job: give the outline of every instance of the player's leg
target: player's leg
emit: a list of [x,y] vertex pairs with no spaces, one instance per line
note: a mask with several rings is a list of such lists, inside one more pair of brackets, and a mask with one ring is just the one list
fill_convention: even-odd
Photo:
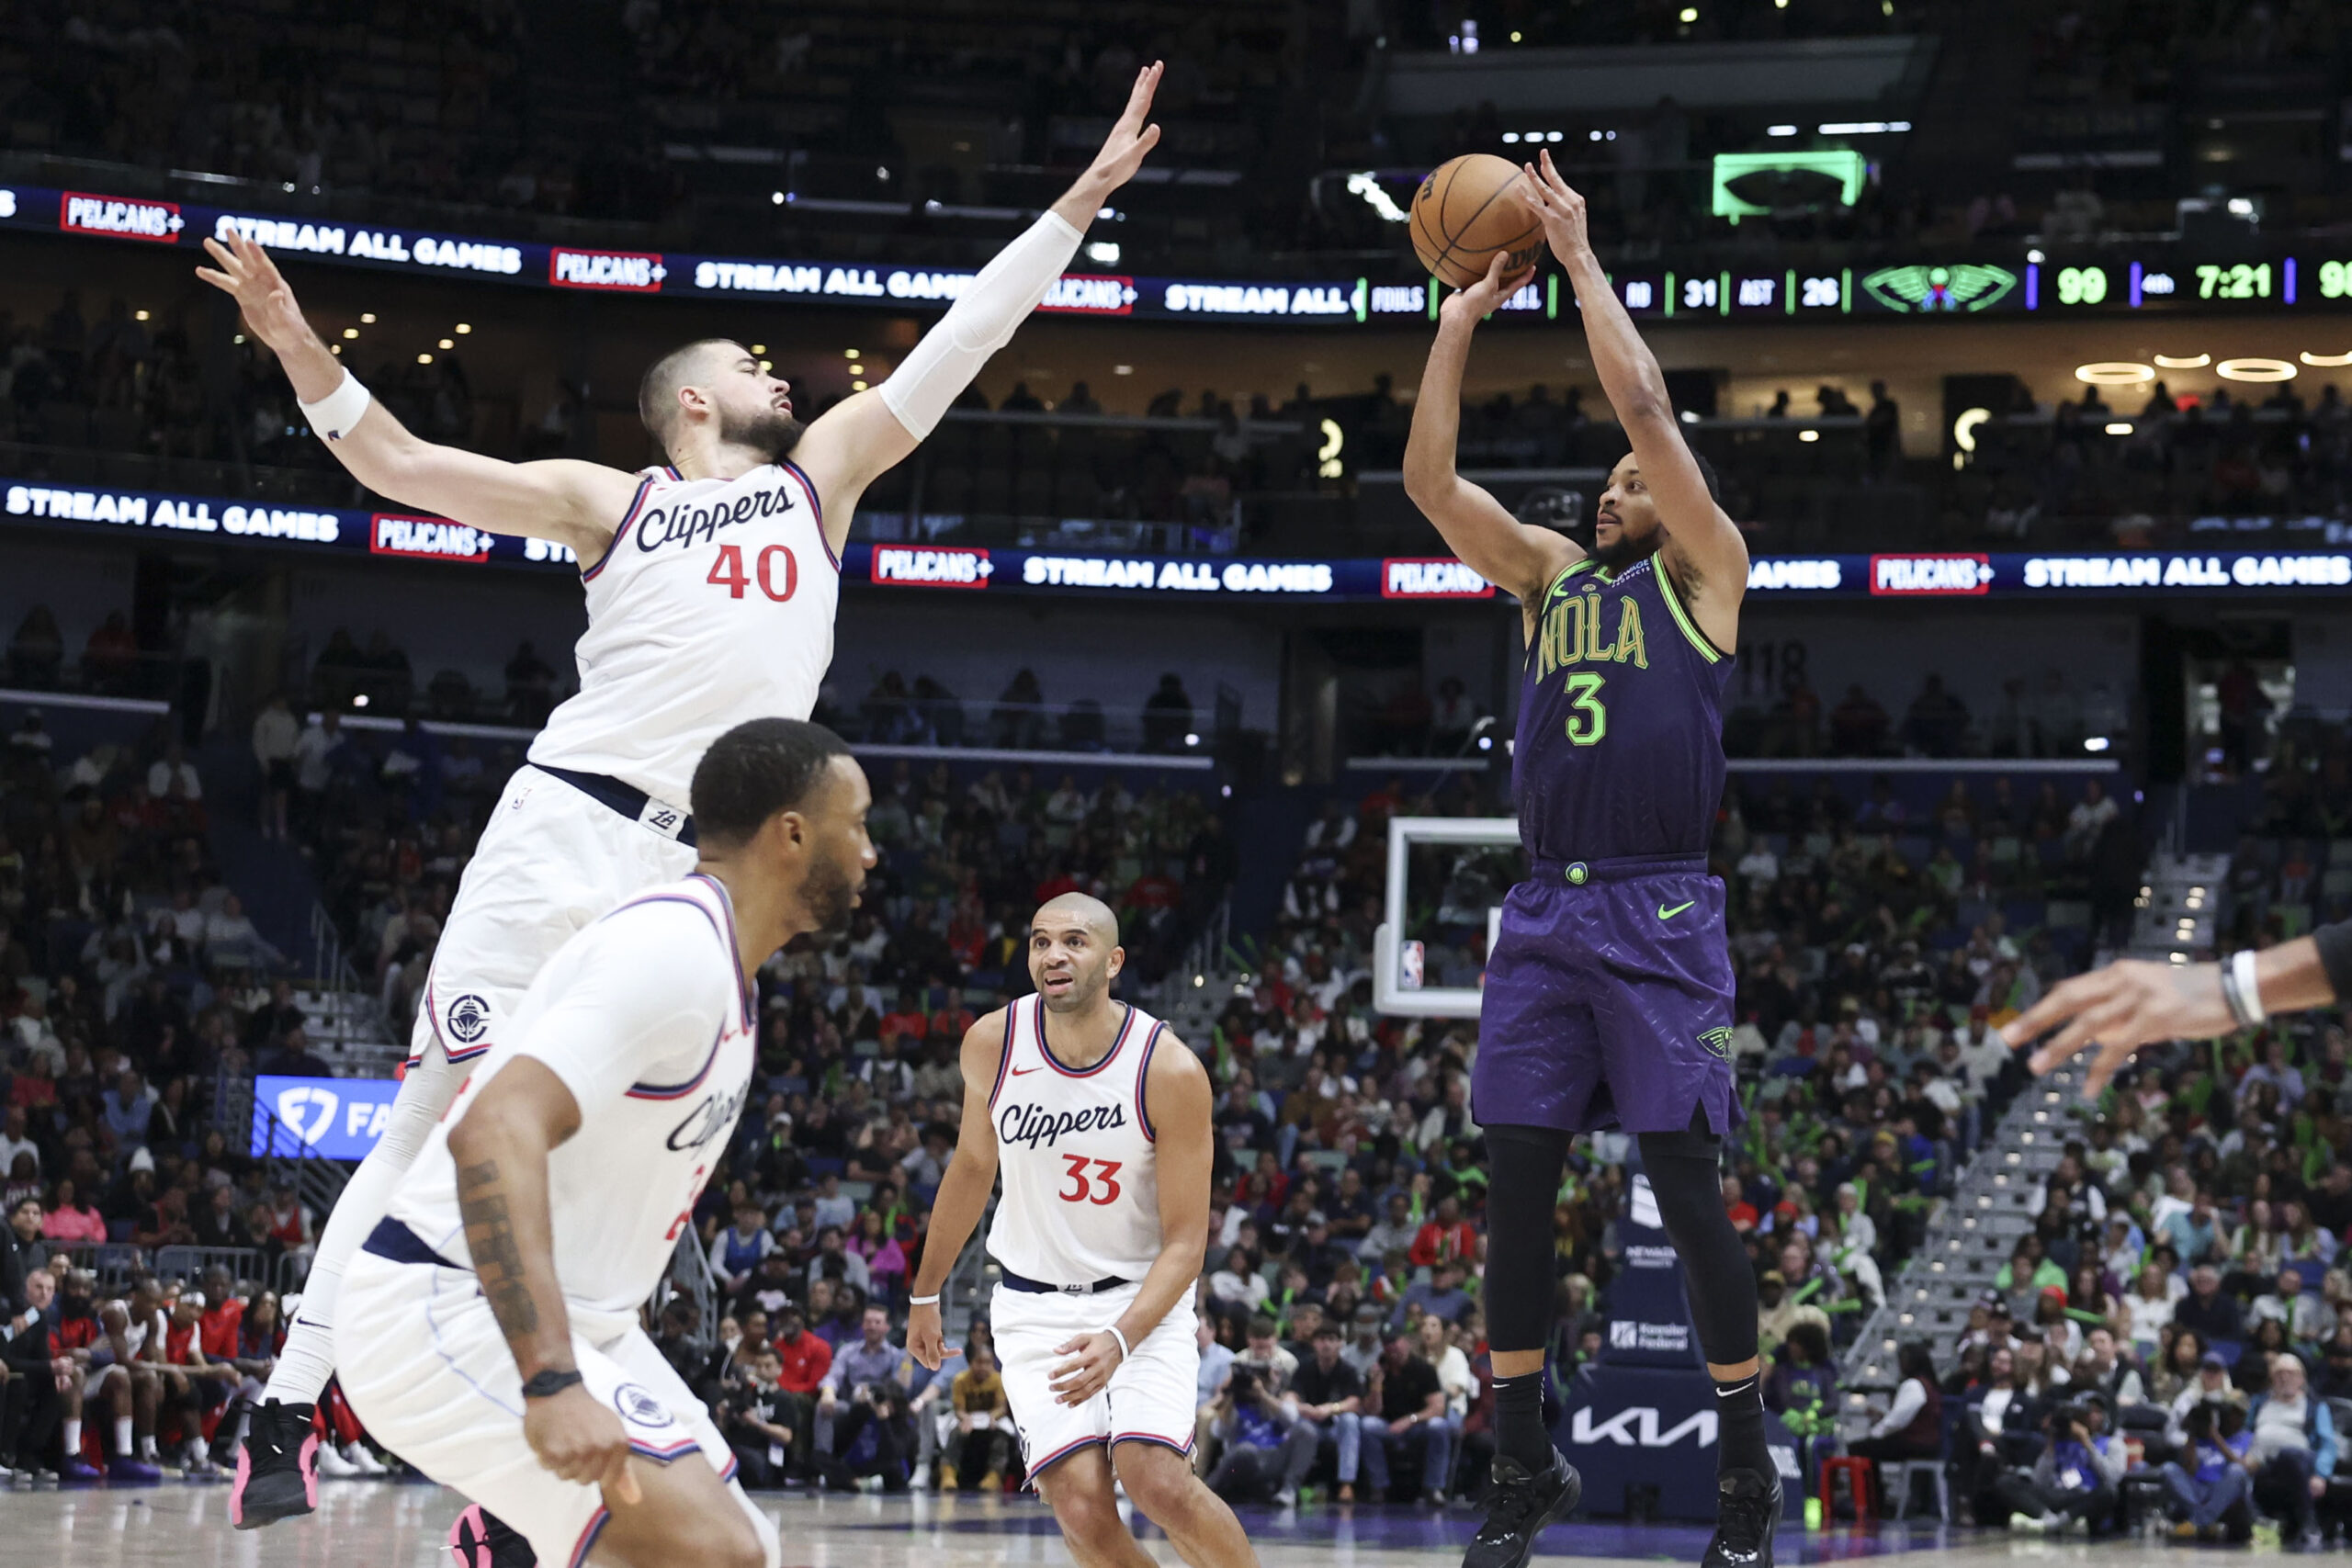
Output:
[[1111,1460],[1131,1502],[1169,1536],[1170,1542],[1191,1568],[1253,1568],[1258,1561],[1248,1536],[1230,1508],[1193,1470],[1181,1451],[1158,1442],[1130,1440],[1114,1445]]
[[1052,1510],[1071,1557],[1080,1568],[1157,1568],[1152,1557],[1142,1549],[1118,1512],[1112,1465],[1104,1446],[1097,1442],[1080,1445],[1031,1479]]
[[[1681,1260],[1693,1323],[1717,1394],[1719,1524],[1703,1560],[1707,1568],[1768,1568],[1783,1493],[1764,1437],[1754,1276],[1744,1247],[1722,1203],[1722,1140],[1739,1115],[1729,1049],[1733,976],[1723,925],[1723,883],[1696,872],[1641,878],[1605,886],[1588,948],[1611,953],[1611,967],[1595,966],[1593,1004],[1612,1094],[1623,1128],[1634,1134],[1664,1226]],[[1660,919],[1657,911],[1679,907],[1679,918]]]
[[[1481,1005],[1481,1048],[1474,1069],[1473,1108],[1485,1131],[1489,1162],[1486,1306],[1497,1398],[1497,1450],[1486,1519],[1464,1554],[1464,1568],[1521,1568],[1542,1530],[1574,1508],[1581,1495],[1581,1479],[1555,1447],[1543,1420],[1544,1370],[1555,1299],[1554,1208],[1572,1130],[1587,1126],[1602,1069],[1594,1020],[1562,954],[1576,939],[1571,930],[1583,890],[1523,883],[1508,897]],[[1385,1442],[1366,1429],[1367,1451]]]
[[606,1517],[594,1535],[588,1561],[628,1568],[672,1568],[688,1562],[702,1568],[778,1568],[781,1544],[763,1516],[746,1506],[709,1465],[693,1461],[665,1465],[636,1458],[629,1462],[642,1495],[634,1505],[605,1497]]

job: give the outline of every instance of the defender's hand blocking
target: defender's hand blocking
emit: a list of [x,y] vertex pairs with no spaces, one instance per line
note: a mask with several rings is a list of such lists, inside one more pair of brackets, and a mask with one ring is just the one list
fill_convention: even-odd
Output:
[[1056,1348],[1056,1355],[1072,1355],[1074,1359],[1056,1365],[1050,1379],[1058,1404],[1080,1405],[1102,1391],[1123,1358],[1118,1339],[1105,1330],[1072,1338]]
[[2002,1028],[2002,1037],[2015,1048],[2058,1028],[2059,1032],[2032,1055],[2029,1064],[2035,1075],[2045,1074],[2089,1046],[2098,1049],[2085,1084],[2086,1097],[2098,1095],[2140,1046],[2163,1041],[2208,1038],[2231,1032],[2237,1027],[2222,991],[2220,967],[2211,964],[2184,965],[2142,961],[2120,961],[2058,984],[2030,1010]]
[[944,1332],[940,1309],[937,1303],[910,1306],[906,1343],[908,1352],[927,1370],[936,1371],[944,1359]]
[[1144,157],[1156,146],[1161,133],[1159,125],[1146,123],[1156,88],[1164,72],[1164,62],[1155,62],[1139,72],[1127,104],[1088,171],[1087,179],[1099,183],[1105,192],[1123,185],[1135,175]]
[[217,268],[198,266],[196,276],[236,299],[246,325],[255,337],[281,355],[311,333],[290,288],[262,246],[248,237],[232,231],[226,240],[207,237],[203,246],[219,265]]
[[1486,275],[1476,283],[1447,297],[1440,305],[1441,320],[1476,324],[1522,287],[1532,268],[1510,274],[1504,273],[1508,254],[1498,251],[1491,260]]
[[1527,198],[1542,217],[1548,244],[1556,259],[1565,266],[1590,254],[1585,198],[1564,181],[1547,150],[1539,153],[1539,164],[1526,164]]
[[576,1384],[548,1398],[525,1401],[525,1438],[543,1466],[560,1479],[604,1486],[614,1500],[632,1505],[641,1502],[640,1489],[629,1468],[630,1450],[627,1434],[618,1416]]

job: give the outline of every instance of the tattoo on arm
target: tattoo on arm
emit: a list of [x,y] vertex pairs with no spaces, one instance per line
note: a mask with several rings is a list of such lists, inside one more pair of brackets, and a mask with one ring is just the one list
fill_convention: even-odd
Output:
[[482,1291],[504,1336],[512,1342],[537,1334],[539,1325],[538,1314],[525,1274],[496,1162],[484,1161],[458,1169],[458,1201],[468,1247]]

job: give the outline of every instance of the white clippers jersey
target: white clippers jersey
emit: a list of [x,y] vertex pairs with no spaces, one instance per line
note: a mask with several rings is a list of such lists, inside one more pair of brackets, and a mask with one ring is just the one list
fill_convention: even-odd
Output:
[[1041,997],[1016,999],[1008,1009],[1006,1046],[989,1104],[996,1133],[1003,1190],[989,1233],[987,1248],[1007,1270],[1054,1286],[1080,1285],[1113,1277],[1138,1281],[1156,1260],[1163,1245],[1157,1189],[1155,1136],[1145,1111],[1143,1088],[1149,1061],[1165,1028],[1160,1021],[1129,1006],[1117,1042],[1099,1064],[1079,1072],[1057,1061],[1044,1032],[1049,1026]]
[[756,1055],[750,998],[738,954],[731,904],[722,885],[700,874],[646,891],[580,932],[543,966],[496,1045],[467,1081],[396,1190],[388,1212],[444,1258],[469,1267],[447,1136],[488,1081],[517,1056],[529,1056],[555,1073],[573,1094],[582,1116],[578,1131],[548,1156],[555,1267],[575,1329],[594,1341],[629,1327],[671,1262],[677,1236],[727,1145],[746,1097]]
[[709,743],[732,727],[757,717],[808,718],[831,660],[839,596],[839,568],[823,532],[820,502],[807,475],[788,461],[755,468],[735,479],[686,480],[670,468],[650,468],[604,558],[582,567],[589,626],[575,646],[582,689],[556,709],[528,751],[533,762],[613,776],[673,805],[689,807],[691,773]]

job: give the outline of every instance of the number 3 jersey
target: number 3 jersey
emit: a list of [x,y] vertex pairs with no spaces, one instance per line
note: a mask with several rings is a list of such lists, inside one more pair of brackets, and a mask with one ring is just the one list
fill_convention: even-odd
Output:
[[633,503],[602,558],[582,565],[589,625],[575,647],[581,690],[556,708],[528,752],[532,762],[615,777],[674,806],[688,806],[693,770],[711,740],[741,722],[763,716],[809,717],[832,654],[840,572],[824,533],[819,498],[803,470],[788,461],[759,467],[734,479],[684,479],[669,467],[648,469]]
[[1532,857],[1567,862],[1706,853],[1726,780],[1720,711],[1734,660],[1706,641],[1654,555],[1613,574],[1588,557],[1555,578],[1537,609],[1525,664],[1513,756],[1514,795],[1523,845]]
[[1149,1061],[1165,1031],[1162,1022],[1125,1003],[1116,1043],[1100,1061],[1083,1069],[1069,1067],[1056,1055],[1042,997],[1018,998],[1006,1009],[1006,1045],[989,1101],[1003,1190],[989,1235],[988,1250],[1007,1270],[1052,1286],[1083,1285],[1109,1278],[1139,1280],[1162,1249],[1154,1134],[1146,1111],[1144,1089]]
[[494,1046],[460,1090],[393,1195],[388,1213],[444,1258],[471,1267],[448,1136],[491,1081],[520,1057],[529,1057],[560,1078],[579,1108],[579,1128],[549,1154],[548,1174],[556,1271],[576,1332],[595,1342],[628,1328],[669,1266],[677,1237],[724,1152],[746,1098],[755,1057],[752,1004],[737,946],[731,902],[722,884],[700,874],[649,889],[579,932],[542,968]]

